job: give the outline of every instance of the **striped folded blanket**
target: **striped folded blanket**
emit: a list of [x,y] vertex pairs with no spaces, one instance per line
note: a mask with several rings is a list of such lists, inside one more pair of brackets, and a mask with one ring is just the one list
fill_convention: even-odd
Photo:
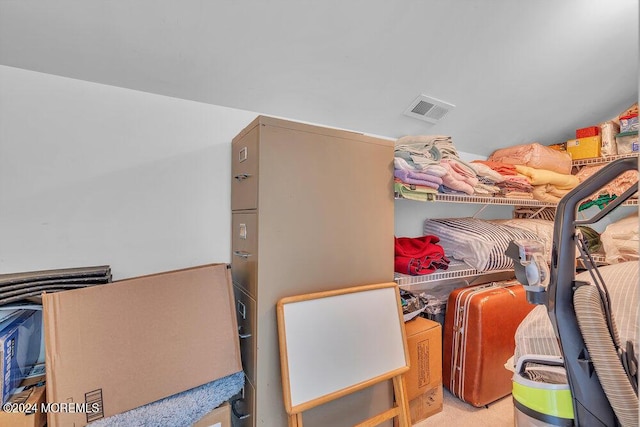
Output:
[[513,268],[513,260],[504,253],[511,241],[519,239],[539,240],[538,236],[529,231],[474,218],[440,218],[438,219],[425,219],[423,231],[425,235],[436,235],[439,239],[439,243],[444,249],[446,255],[463,261],[479,271],[500,270]]

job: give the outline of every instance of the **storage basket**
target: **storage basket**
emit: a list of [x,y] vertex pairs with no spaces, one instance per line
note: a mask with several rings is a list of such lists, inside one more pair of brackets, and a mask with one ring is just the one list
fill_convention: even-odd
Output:
[[556,375],[564,372],[562,358],[554,356],[534,355],[523,355],[518,361],[513,379],[513,388],[512,393],[514,405],[514,418],[516,427],[573,426],[574,417],[571,393],[568,383],[560,381],[548,382],[530,380],[527,368],[530,364],[535,364],[533,369],[539,369]]

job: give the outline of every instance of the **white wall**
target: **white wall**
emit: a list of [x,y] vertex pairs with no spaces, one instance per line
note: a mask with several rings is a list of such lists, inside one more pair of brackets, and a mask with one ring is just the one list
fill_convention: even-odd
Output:
[[254,113],[0,66],[0,273],[80,266],[110,264],[116,279],[206,263],[230,261],[230,140],[255,117]]
[[395,200],[395,235],[398,237],[417,237],[423,235],[423,223],[426,218],[469,217],[475,216],[480,219],[503,218],[512,218],[513,207],[495,205],[483,207],[483,205],[475,204],[422,202],[409,200]]
[[[230,140],[258,114],[9,67],[0,66],[0,273],[108,264],[117,279],[213,262],[230,262]],[[456,215],[473,215],[479,206],[427,203],[399,200],[396,204],[396,236],[420,236],[424,218]],[[459,153],[467,160],[478,156]],[[488,216],[503,216],[493,210]]]

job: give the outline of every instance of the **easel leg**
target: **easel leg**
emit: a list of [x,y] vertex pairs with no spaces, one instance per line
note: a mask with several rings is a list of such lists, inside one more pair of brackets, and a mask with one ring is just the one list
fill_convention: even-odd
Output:
[[288,420],[288,426],[291,427],[303,427],[302,418],[302,414],[300,413],[296,413],[298,414],[290,414]]
[[393,379],[394,396],[398,407],[400,411],[398,417],[399,427],[411,427],[410,414],[409,403],[407,397],[404,378],[404,375],[396,375]]

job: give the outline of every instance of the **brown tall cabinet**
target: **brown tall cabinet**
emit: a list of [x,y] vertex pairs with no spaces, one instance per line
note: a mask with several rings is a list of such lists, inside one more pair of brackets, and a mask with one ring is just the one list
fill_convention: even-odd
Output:
[[[232,140],[232,260],[231,264],[238,320],[242,361],[246,379],[242,398],[234,403],[233,426],[287,426],[282,397],[275,304],[282,297],[343,287],[393,281],[394,204],[393,199],[393,142],[357,133],[259,116]],[[305,412],[305,426],[349,426],[390,406],[391,389],[387,383]]]

